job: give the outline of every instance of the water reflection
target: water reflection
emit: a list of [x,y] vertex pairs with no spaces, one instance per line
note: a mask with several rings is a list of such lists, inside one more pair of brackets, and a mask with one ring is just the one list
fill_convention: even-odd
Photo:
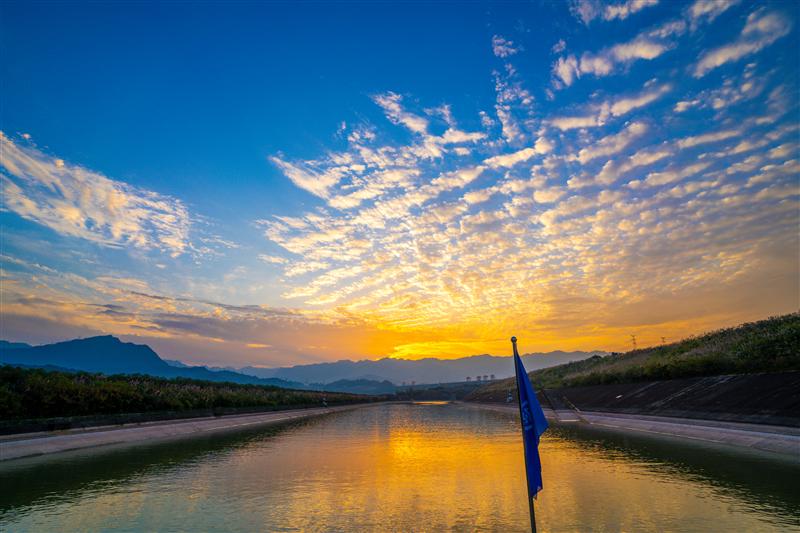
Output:
[[[528,525],[518,427],[514,417],[457,405],[380,405],[298,423],[285,427],[108,452],[76,454],[0,465],[0,530],[90,530],[348,531],[357,530],[428,531],[523,531]],[[796,483],[798,466],[751,456],[570,427],[554,427],[541,444],[546,487],[536,505],[540,531],[637,530],[668,531],[781,531],[800,528]]]

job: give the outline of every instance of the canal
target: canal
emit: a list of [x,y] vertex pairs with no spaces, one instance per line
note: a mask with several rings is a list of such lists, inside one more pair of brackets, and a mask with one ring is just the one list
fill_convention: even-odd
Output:
[[[0,463],[0,531],[524,531],[529,527],[518,421],[511,415],[457,404],[384,404],[324,416],[280,427],[134,447],[88,451]],[[541,440],[544,488],[536,503],[539,531],[800,531],[800,467],[797,462],[676,441],[606,432],[580,426],[552,426]]]

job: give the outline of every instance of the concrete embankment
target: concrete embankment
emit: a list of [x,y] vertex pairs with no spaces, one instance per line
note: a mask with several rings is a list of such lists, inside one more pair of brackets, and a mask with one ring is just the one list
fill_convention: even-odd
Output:
[[800,372],[712,376],[633,383],[618,383],[545,390],[546,401],[556,408],[560,405],[570,409],[575,407],[583,411],[594,411],[607,413],[702,419],[767,425],[800,427]]
[[337,407],[287,410],[256,414],[176,420],[108,427],[82,429],[31,434],[19,434],[0,438],[0,461],[110,445],[150,443],[161,440],[183,438],[206,434],[240,430],[247,428],[277,424],[356,408],[371,404],[357,404]]
[[[743,423],[715,420],[704,420],[684,418],[583,411],[568,409],[557,409],[543,408],[546,417],[555,424],[562,423],[581,424],[592,427],[615,431],[632,432],[665,438],[676,438],[713,444],[743,448],[776,454],[796,460],[800,462],[800,428],[793,427]],[[518,407],[514,404],[465,402],[463,405],[503,412],[518,416]]]

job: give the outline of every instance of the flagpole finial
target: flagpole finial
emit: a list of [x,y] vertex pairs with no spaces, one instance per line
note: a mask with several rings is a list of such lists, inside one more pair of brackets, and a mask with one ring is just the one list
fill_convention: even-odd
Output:
[[517,348],[517,340],[516,336],[512,336],[511,339],[513,350],[514,355],[518,355]]
[[514,344],[516,344],[517,340],[518,339],[514,336],[511,337],[511,342]]

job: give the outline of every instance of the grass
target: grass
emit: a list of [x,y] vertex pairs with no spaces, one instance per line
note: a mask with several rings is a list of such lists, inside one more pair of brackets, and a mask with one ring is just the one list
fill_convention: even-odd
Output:
[[[597,356],[584,360],[535,371],[528,374],[537,388],[553,388],[614,383],[623,383],[718,375],[792,371],[800,371],[800,313],[792,313],[684,339],[674,343],[601,357]],[[476,399],[514,387],[513,378],[490,384],[476,392],[469,398]]]
[[271,409],[309,405],[320,405],[324,395],[330,405],[366,401],[365,397],[353,394],[290,390],[277,387],[204,381],[181,378],[170,379],[141,375],[107,375],[81,372],[75,373],[22,368],[5,365],[0,367],[0,419],[5,420],[82,416],[104,414],[139,413],[224,408],[260,408]]

